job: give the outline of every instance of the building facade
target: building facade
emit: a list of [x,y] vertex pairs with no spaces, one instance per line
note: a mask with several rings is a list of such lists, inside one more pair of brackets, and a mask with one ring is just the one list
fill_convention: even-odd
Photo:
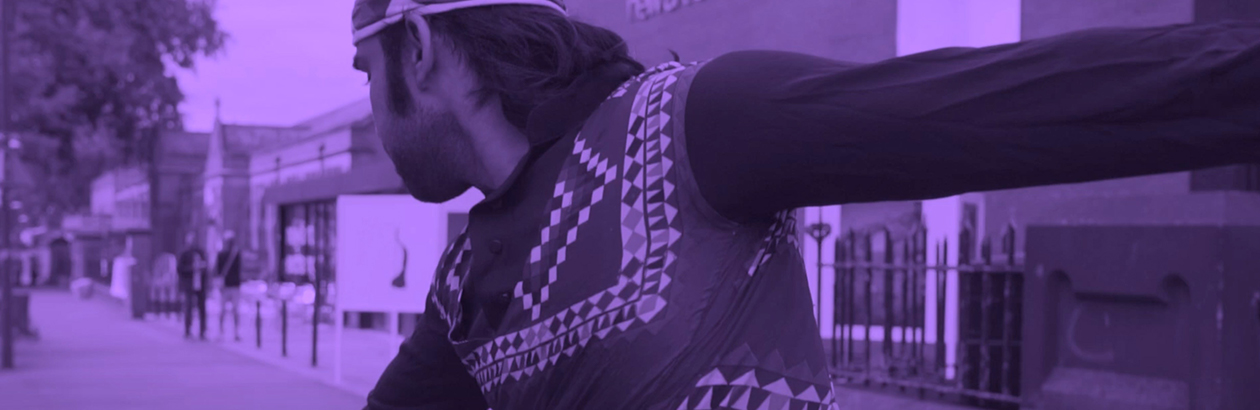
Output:
[[199,235],[208,254],[213,255],[220,249],[226,232],[231,231],[236,234],[237,242],[242,248],[242,274],[248,277],[257,277],[259,273],[258,259],[253,244],[249,241],[251,209],[250,194],[250,166],[255,153],[291,143],[303,137],[302,127],[286,127],[231,124],[216,119],[208,143],[205,165],[193,193],[194,200],[200,204],[192,218],[192,223],[199,228]]

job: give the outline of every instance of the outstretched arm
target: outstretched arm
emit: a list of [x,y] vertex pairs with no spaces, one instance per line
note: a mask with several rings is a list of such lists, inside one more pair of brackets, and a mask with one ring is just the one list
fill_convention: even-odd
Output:
[[476,382],[463,365],[447,338],[449,326],[437,314],[437,310],[431,299],[415,331],[401,346],[397,355],[389,365],[368,397],[366,410],[484,410],[488,407]]
[[1231,23],[1089,30],[1019,43],[991,47],[942,49],[869,64],[848,63],[793,53],[757,51],[728,54],[707,63],[695,76],[687,101],[685,125],[688,154],[701,193],[718,212],[734,219],[763,216],[784,209],[827,204],[926,199],[969,192],[1108,179],[1244,163],[1260,163],[1260,23]]

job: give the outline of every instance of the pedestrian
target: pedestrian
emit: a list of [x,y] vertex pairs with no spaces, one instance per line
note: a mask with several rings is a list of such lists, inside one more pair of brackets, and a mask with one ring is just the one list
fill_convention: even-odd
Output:
[[192,338],[193,311],[196,310],[199,327],[199,338],[205,341],[207,328],[206,293],[210,286],[210,280],[207,269],[209,265],[205,253],[197,243],[197,235],[193,232],[188,232],[185,238],[185,248],[179,255],[177,263],[178,285],[184,300],[184,316],[185,338]]
[[230,306],[234,329],[234,341],[241,341],[240,332],[240,326],[239,307],[241,299],[241,291],[240,254],[233,231],[229,230],[224,233],[223,245],[216,257],[217,278],[219,283],[218,288],[220,292],[219,335],[220,341],[227,336],[224,327],[225,317]]
[[125,238],[125,243],[123,251],[113,259],[112,272],[110,279],[109,294],[121,300],[130,301],[131,281],[131,273],[137,262],[133,249],[133,239],[130,235]]
[[1251,162],[1260,160],[1260,23],[1244,22],[1092,30],[995,47],[942,49],[863,65],[779,51],[743,51],[692,64],[669,63],[648,69],[630,57],[627,45],[616,33],[567,18],[560,0],[357,0],[353,13],[356,68],[368,74],[375,127],[405,186],[416,199],[437,204],[477,187],[486,198],[469,212],[469,224],[439,263],[421,320],[368,397],[367,409],[588,409],[833,408],[836,402],[790,210],[817,205],[934,198],[970,192],[1117,178]]

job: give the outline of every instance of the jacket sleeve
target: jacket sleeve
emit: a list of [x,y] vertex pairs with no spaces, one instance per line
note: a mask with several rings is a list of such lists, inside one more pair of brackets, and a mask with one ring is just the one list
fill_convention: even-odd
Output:
[[1246,163],[1260,163],[1260,22],[1231,23],[1086,30],[1048,38],[983,48],[948,48],[867,64],[850,63],[785,52],[751,51],[728,54],[708,62],[698,71],[688,94],[685,127],[688,155],[701,195],[720,213],[732,218],[758,217],[789,208],[844,203],[929,199],[970,192],[1099,180]]
[[486,410],[488,406],[474,378],[469,374],[448,340],[449,325],[437,314],[437,310],[431,298],[414,332],[401,346],[397,355],[387,367],[376,385],[368,396],[366,410]]

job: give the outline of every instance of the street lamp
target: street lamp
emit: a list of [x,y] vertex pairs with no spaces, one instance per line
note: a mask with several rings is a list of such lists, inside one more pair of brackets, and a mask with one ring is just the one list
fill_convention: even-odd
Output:
[[10,216],[9,195],[13,184],[9,176],[9,152],[21,146],[12,138],[10,119],[11,105],[9,89],[10,53],[9,35],[14,17],[16,0],[0,0],[0,133],[0,137],[5,141],[0,159],[0,204],[2,209],[3,238],[0,242],[0,246],[4,251],[4,256],[0,264],[3,273],[0,276],[0,325],[0,367],[7,369],[14,368],[13,335],[13,280],[9,261],[11,249],[9,214]]
[[823,241],[831,234],[832,228],[830,224],[823,222],[823,213],[821,208],[819,208],[819,222],[808,225],[808,230],[811,237],[815,240],[817,245],[816,250],[817,263],[816,278],[816,297],[815,301],[816,311],[816,318],[820,331],[823,327],[822,318],[822,290],[824,274],[823,272],[825,267],[822,256],[823,248]]

